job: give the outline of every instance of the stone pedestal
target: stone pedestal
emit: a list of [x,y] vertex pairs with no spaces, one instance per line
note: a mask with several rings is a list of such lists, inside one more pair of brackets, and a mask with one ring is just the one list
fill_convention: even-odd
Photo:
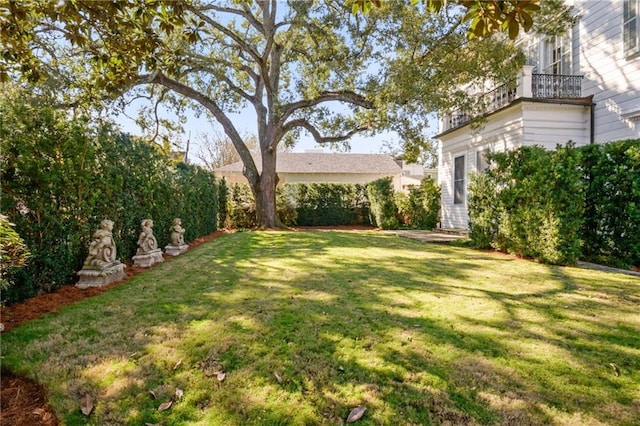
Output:
[[135,266],[146,268],[152,266],[153,264],[163,262],[162,252],[160,249],[156,249],[150,251],[146,253],[134,255],[132,259]]
[[76,286],[81,289],[85,289],[91,287],[101,287],[122,279],[126,276],[124,271],[125,265],[118,261],[116,261],[99,269],[93,269],[85,268],[77,272],[80,279]]
[[165,254],[172,256],[176,256],[181,254],[187,251],[188,249],[188,245],[186,244],[175,245],[173,244],[168,244],[165,248]]

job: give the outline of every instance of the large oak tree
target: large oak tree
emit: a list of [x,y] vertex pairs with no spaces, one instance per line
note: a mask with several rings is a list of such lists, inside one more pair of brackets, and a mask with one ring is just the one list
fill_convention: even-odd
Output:
[[[506,81],[513,78],[521,59],[506,37],[468,37],[469,25],[466,9],[449,1],[438,13],[423,4],[408,5],[401,1],[379,3],[365,15],[355,13],[344,0],[332,1],[289,0],[173,1],[117,1],[109,2],[40,0],[23,2],[5,1],[0,6],[0,34],[3,46],[0,55],[0,78],[50,81],[50,87],[57,87],[67,104],[121,97],[146,87],[160,97],[175,95],[218,122],[242,159],[246,177],[256,198],[258,221],[264,228],[279,226],[275,205],[277,146],[294,141],[301,131],[310,134],[319,143],[341,143],[359,132],[398,131],[408,154],[416,153],[427,138],[424,132],[433,111],[472,106],[473,100],[457,88],[471,84],[482,87],[486,81]],[[235,113],[248,106],[254,110],[260,156],[254,158],[241,135]]]

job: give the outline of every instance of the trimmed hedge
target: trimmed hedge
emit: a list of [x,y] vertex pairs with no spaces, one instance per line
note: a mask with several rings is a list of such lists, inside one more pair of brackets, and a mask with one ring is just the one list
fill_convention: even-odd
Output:
[[473,176],[469,188],[470,237],[475,246],[490,247],[553,264],[570,264],[581,258],[611,265],[626,267],[640,264],[640,140],[629,140],[600,145],[592,145],[576,148],[570,143],[565,147],[560,146],[554,151],[547,151],[540,147],[523,147],[517,150],[489,155],[490,169],[483,174]]
[[425,229],[429,230],[435,228],[439,220],[440,198],[441,193],[439,185],[430,177],[424,178],[419,186],[410,187],[408,196],[402,193],[398,193],[396,197],[396,203],[398,207],[400,217],[403,224],[416,229]]
[[398,210],[394,198],[394,191],[391,178],[387,177],[371,182],[367,185],[367,194],[370,203],[371,223],[383,229],[397,229],[400,224],[398,218]]
[[581,227],[584,208],[584,194],[580,168],[580,152],[570,145],[566,147],[558,146],[555,151],[548,151],[538,146],[524,147],[517,150],[490,155],[488,159],[492,167],[483,175],[472,177],[469,192],[470,235],[475,245],[482,247],[488,244],[499,250],[553,264],[573,264],[580,256],[580,242],[579,231]]
[[320,183],[300,184],[286,184],[282,189],[288,196],[297,213],[297,218],[295,224],[302,226],[363,225],[369,225],[368,214],[369,204],[367,199],[365,186],[356,184],[340,184]]
[[[391,178],[384,178],[365,185],[358,184],[302,183],[288,184],[278,187],[276,200],[278,215],[283,224],[289,226],[312,226],[367,225],[374,224],[385,229],[397,229],[401,223],[413,228],[430,229],[436,226],[439,217],[440,199],[440,187],[430,178],[425,179],[420,186],[411,189],[408,197],[394,192]],[[250,228],[255,226],[255,203],[248,185],[233,184],[227,200],[229,217],[226,225],[237,228]],[[403,211],[399,215],[397,203],[403,205]],[[395,201],[401,196],[405,197],[406,201]],[[405,218],[400,222],[399,217]]]
[[157,148],[107,126],[95,129],[84,119],[68,119],[64,114],[46,106],[37,99],[29,100],[25,93],[13,92],[0,101],[1,129],[3,151],[1,159],[2,187],[1,209],[15,225],[15,229],[24,240],[32,255],[26,267],[13,271],[7,278],[12,286],[2,294],[3,302],[10,303],[24,299],[42,291],[49,291],[75,280],[74,272],[80,269],[86,256],[89,239],[101,220],[107,218],[114,221],[114,236],[117,246],[117,257],[125,260],[135,254],[142,218],[154,219],[154,233],[161,247],[168,243],[170,223],[174,217],[181,217],[186,230],[185,241],[213,232],[216,228],[217,202],[217,186],[213,174],[195,166],[177,165],[166,158]]
[[[369,207],[365,185],[350,184],[298,183],[296,184],[287,184],[277,188],[276,206],[279,217],[284,225],[295,226],[369,225]],[[233,184],[228,199],[229,218],[228,222],[229,226],[237,228],[250,228],[256,226],[255,219],[255,204],[253,196],[247,184]]]
[[590,145],[582,148],[585,189],[585,216],[582,230],[584,259],[619,267],[640,266],[640,140],[623,140],[601,145]]

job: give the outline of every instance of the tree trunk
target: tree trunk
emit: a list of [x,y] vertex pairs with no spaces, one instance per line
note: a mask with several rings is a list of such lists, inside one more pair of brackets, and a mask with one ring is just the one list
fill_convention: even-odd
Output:
[[254,188],[254,195],[256,203],[256,217],[259,228],[277,228],[282,226],[277,213],[276,206],[276,190],[278,179],[276,172],[276,151],[262,152],[262,172],[257,182],[256,188]]

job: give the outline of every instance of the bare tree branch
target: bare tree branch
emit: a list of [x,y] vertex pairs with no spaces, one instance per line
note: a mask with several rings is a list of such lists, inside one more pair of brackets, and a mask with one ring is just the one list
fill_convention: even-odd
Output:
[[135,84],[157,84],[168,88],[178,93],[199,103],[207,109],[221,125],[242,159],[245,167],[244,173],[250,183],[255,182],[259,179],[258,171],[250,151],[244,143],[233,123],[216,102],[205,95],[192,88],[157,71],[151,74],[139,76]]

